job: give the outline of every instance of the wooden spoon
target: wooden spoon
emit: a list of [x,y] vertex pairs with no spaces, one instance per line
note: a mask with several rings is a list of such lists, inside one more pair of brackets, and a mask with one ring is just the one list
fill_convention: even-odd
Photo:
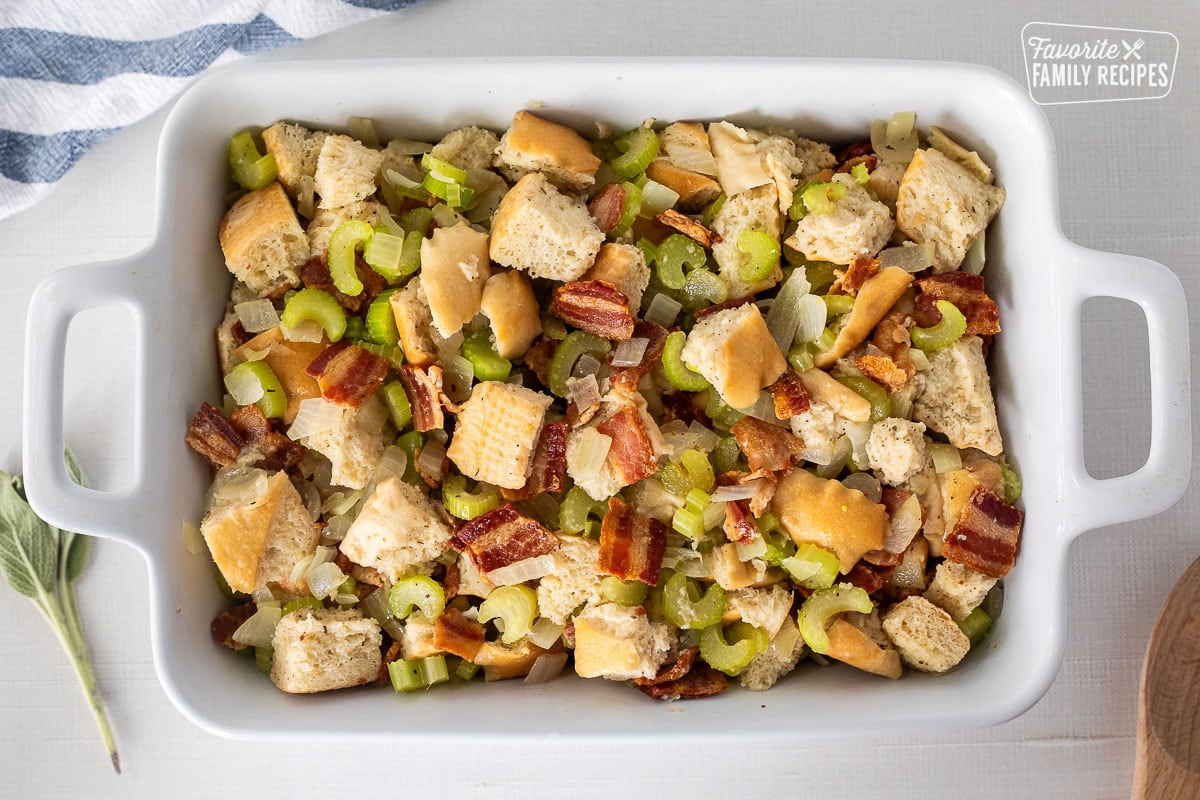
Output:
[[1169,595],[1151,635],[1143,668],[1139,699],[1138,742],[1132,797],[1136,800],[1146,799],[1193,800],[1200,797],[1200,559],[1196,560],[1182,576]]

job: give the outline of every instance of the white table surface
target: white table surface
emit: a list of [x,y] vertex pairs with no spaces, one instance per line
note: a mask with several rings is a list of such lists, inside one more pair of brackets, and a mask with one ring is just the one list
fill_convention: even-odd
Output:
[[[133,550],[102,540],[79,586],[84,623],[120,745],[124,775],[114,776],[65,656],[29,601],[0,586],[0,796],[95,798],[383,796],[442,788],[444,797],[528,797],[568,791],[574,796],[613,796],[630,790],[668,797],[807,795],[826,797],[1114,798],[1127,796],[1132,777],[1137,688],[1143,653],[1155,616],[1175,579],[1200,552],[1200,506],[1194,489],[1175,508],[1153,519],[1092,532],[1077,539],[1068,559],[1070,633],[1061,672],[1045,697],[1024,716],[993,728],[948,734],[862,737],[809,743],[660,751],[623,745],[492,746],[465,750],[338,744],[321,747],[226,740],[201,732],[176,711],[158,685],[150,655],[146,569]],[[1163,262],[1180,275],[1199,319],[1200,174],[1194,142],[1200,122],[1200,19],[1193,0],[962,3],[768,2],[432,0],[394,17],[277,51],[267,59],[423,55],[800,55],[926,58],[980,62],[1025,80],[1019,30],[1033,20],[1172,31],[1181,43],[1174,88],[1163,100],[1046,108],[1058,145],[1063,229],[1084,246],[1142,255]],[[160,112],[87,154],[43,203],[0,224],[0,363],[7,387],[0,395],[0,468],[20,469],[22,343],[28,298],[37,282],[55,267],[122,256],[140,249],[151,237],[156,141],[166,113]],[[1139,467],[1148,446],[1144,356],[1145,324],[1132,304],[1101,299],[1086,314],[1085,403],[1089,469],[1103,478]],[[117,311],[97,311],[78,318],[69,353],[68,437],[100,488],[119,485],[128,466],[120,448],[130,429],[121,394],[131,357],[120,345],[128,323]]]

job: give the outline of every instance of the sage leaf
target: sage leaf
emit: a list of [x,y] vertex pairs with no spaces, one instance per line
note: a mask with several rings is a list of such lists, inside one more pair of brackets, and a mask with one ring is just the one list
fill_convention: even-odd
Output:
[[50,526],[35,515],[18,490],[20,482],[6,473],[0,472],[0,569],[15,590],[27,597],[35,599],[52,591],[56,581],[58,544]]

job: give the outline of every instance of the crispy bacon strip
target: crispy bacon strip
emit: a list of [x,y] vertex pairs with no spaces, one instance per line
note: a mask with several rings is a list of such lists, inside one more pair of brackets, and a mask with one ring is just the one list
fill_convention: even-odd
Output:
[[906,323],[907,315],[897,312],[888,315],[877,325],[871,343],[892,361],[894,365],[903,370],[906,376],[906,383],[916,372],[915,366],[910,357],[911,339]]
[[611,438],[608,461],[621,481],[621,486],[627,486],[655,474],[659,468],[658,458],[641,417],[636,407],[631,405],[623,407],[608,419],[598,425],[595,430]]
[[185,440],[190,447],[208,460],[214,468],[219,469],[234,463],[246,440],[218,409],[206,402],[202,402],[201,407],[191,420]]
[[795,371],[789,368],[781,376],[777,381],[768,387],[774,404],[776,417],[781,420],[787,420],[794,416],[801,414],[809,410],[810,400],[806,387]]
[[992,335],[1000,332],[999,313],[996,303],[985,291],[983,276],[960,272],[949,272],[921,278],[915,282],[920,291],[915,303],[913,316],[919,325],[926,327],[933,325],[941,320],[941,315],[936,306],[936,300],[946,300],[954,304],[963,314],[966,319],[966,335]]
[[404,363],[399,370],[399,378],[412,405],[413,423],[415,431],[422,432],[443,428],[445,423],[443,409],[439,398],[442,391],[442,368],[436,364],[425,368],[418,367]]
[[367,265],[360,255],[356,255],[356,272],[364,287],[360,294],[353,296],[347,295],[338,290],[332,279],[327,260],[327,252],[323,252],[311,258],[300,269],[300,278],[305,287],[319,289],[332,295],[342,307],[352,314],[357,314],[372,302],[375,298],[387,285],[386,280]]
[[232,637],[239,627],[255,613],[256,607],[253,602],[247,602],[222,612],[215,617],[210,626],[210,632],[214,641],[223,646],[238,651],[245,649],[247,645],[234,641]]
[[615,496],[609,499],[607,512],[604,517],[601,529],[597,567],[601,571],[625,580],[638,580],[653,587],[658,583],[667,537],[666,527],[661,522],[636,514],[630,505]]
[[557,537],[535,520],[521,515],[513,505],[507,503],[466,523],[460,527],[450,541],[452,547],[469,555],[481,571],[488,572],[530,558],[552,552],[560,545]]
[[448,608],[435,620],[433,642],[436,648],[468,660],[473,660],[483,644],[485,636],[483,625],[466,618],[461,612],[453,608]]
[[854,298],[867,280],[879,273],[880,269],[880,261],[876,258],[858,258],[844,270],[835,270],[837,278],[832,289],[839,289],[848,295]]
[[709,315],[720,311],[739,307],[748,303],[754,302],[755,297],[751,294],[742,297],[729,299],[729,300],[699,309],[694,314],[695,319],[698,320]]
[[539,336],[532,344],[522,358],[524,363],[537,377],[543,386],[548,386],[549,365],[559,343],[545,336]]
[[871,145],[867,143],[867,150],[858,154],[845,159],[839,164],[838,172],[845,173],[849,173],[853,167],[860,163],[866,164],[869,173],[874,171],[878,164],[878,158],[871,150]]
[[639,685],[638,688],[653,699],[669,700],[686,699],[695,699],[712,696],[723,692],[727,687],[727,679],[724,674],[700,662],[693,669],[680,679],[652,685]]
[[263,469],[277,471],[284,471],[296,465],[305,457],[306,449],[283,434],[274,430],[269,421],[257,405],[249,405],[240,408],[230,417],[229,422],[242,436],[245,442],[245,448],[250,448],[258,458],[251,465]]
[[866,377],[887,388],[889,392],[896,392],[903,388],[910,376],[907,372],[886,355],[872,355],[868,354],[858,357],[855,361],[855,365]]
[[773,472],[793,466],[800,458],[803,451],[802,442],[789,430],[757,418],[746,416],[733,425],[730,430],[742,452],[746,454],[752,473]]
[[681,679],[691,670],[699,651],[698,646],[682,649],[673,663],[663,666],[655,676],[650,678],[635,678],[635,683],[640,686],[651,686]]
[[[761,517],[766,511],[776,491],[779,477],[787,475],[790,469],[777,474],[769,474],[759,477],[758,489],[748,502],[749,511],[756,517]],[[743,481],[756,478],[748,475]]]
[[646,338],[648,343],[639,364],[631,367],[615,368],[610,379],[614,389],[627,394],[637,391],[637,387],[644,376],[650,372],[661,359],[668,333],[666,329],[656,323],[644,321],[636,321],[633,338]]
[[718,242],[722,240],[720,236],[700,223],[673,209],[668,209],[655,217],[658,222],[692,239],[705,248],[711,248],[714,242]]
[[630,311],[628,297],[609,282],[599,280],[567,282],[555,289],[549,308],[550,313],[577,328],[611,340],[624,341],[634,336],[635,320]]
[[588,204],[588,209],[598,228],[606,234],[616,228],[620,220],[625,202],[625,191],[619,183],[610,183],[600,190]]
[[514,490],[502,489],[502,494],[506,500],[515,501],[530,499],[546,492],[557,493],[565,489],[566,459],[566,445],[570,427],[567,422],[555,422],[544,425],[535,448],[530,475],[521,489]]
[[875,155],[872,144],[869,139],[863,139],[849,145],[837,154],[837,160],[839,164],[844,164],[861,157],[871,155]]
[[339,343],[326,349],[309,364],[306,372],[316,380],[325,399],[338,404],[356,408],[376,391],[383,384],[389,369],[389,362],[384,358],[356,345]]
[[895,567],[890,565],[886,566],[877,566],[860,560],[845,577],[847,581],[865,590],[868,594],[872,594],[882,589],[890,580]]
[[744,499],[726,502],[726,515],[723,530],[727,538],[731,541],[743,544],[751,544],[758,535],[757,527],[749,515],[749,502]]
[[390,676],[388,670],[388,664],[400,659],[402,656],[402,647],[400,642],[396,641],[392,641],[383,655],[381,662],[379,676],[379,683],[386,685],[390,683]]
[[1023,512],[1003,500],[982,485],[976,485],[953,530],[945,537],[942,554],[946,559],[960,563],[996,578],[1002,578],[1012,569],[1023,522]]

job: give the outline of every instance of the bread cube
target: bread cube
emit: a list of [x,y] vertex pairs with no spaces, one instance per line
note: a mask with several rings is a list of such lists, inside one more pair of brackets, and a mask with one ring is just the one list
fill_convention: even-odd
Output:
[[939,673],[945,672],[958,664],[970,649],[970,641],[947,612],[920,596],[910,596],[890,608],[883,617],[883,628],[899,652],[903,662],[909,666],[924,672]]
[[321,391],[317,381],[307,373],[307,366],[329,346],[328,341],[314,342],[289,341],[284,339],[281,329],[277,327],[258,334],[235,351],[238,362],[248,359],[250,351],[266,351],[262,359],[276,376],[283,388],[287,401],[287,407],[281,419],[284,424],[290,424],[294,420],[301,402],[306,399],[321,397]]
[[727,608],[725,622],[740,620],[763,629],[771,639],[778,633],[790,615],[793,599],[793,592],[781,583],[762,588],[744,588],[727,593]]
[[898,267],[892,266],[885,268],[865,281],[858,292],[853,307],[830,349],[818,355],[814,360],[814,365],[825,370],[860,345],[906,293],[913,279],[911,274]]
[[681,121],[667,125],[659,134],[662,156],[676,167],[702,176],[715,177],[718,173],[717,163],[712,154],[708,133],[702,123]]
[[899,486],[922,469],[927,459],[926,443],[923,435],[926,427],[923,423],[893,417],[881,421],[872,426],[871,433],[866,448],[870,468],[880,473],[883,483],[892,486]]
[[785,620],[779,631],[771,640],[766,650],[754,656],[738,676],[739,683],[745,688],[754,691],[765,691],[794,669],[806,651],[804,640],[800,635],[795,620],[789,615]]
[[641,248],[627,244],[606,243],[601,246],[594,263],[580,279],[584,281],[601,280],[612,285],[629,299],[629,307],[635,315],[640,307],[643,294],[649,282],[650,276],[650,269],[645,260],[645,256]]
[[465,170],[480,169],[490,169],[493,164],[493,154],[499,144],[499,139],[492,131],[475,126],[467,126],[449,132],[433,147],[430,154],[434,157],[450,163],[459,168]]
[[531,276],[563,281],[578,280],[593,263],[604,238],[583,201],[560,193],[541,173],[531,173],[520,180],[502,199],[492,221],[490,248],[491,259],[502,265],[522,270]]
[[953,344],[938,351],[930,358],[930,368],[925,373],[924,386],[913,399],[912,418],[943,434],[951,444],[961,449],[976,448],[991,456],[999,455],[1003,449],[989,377],[982,349],[982,340],[977,336],[964,336]]
[[867,422],[870,417],[870,402],[823,370],[814,368],[800,373],[800,377],[809,395],[810,400],[827,407],[836,415],[852,422]]
[[400,345],[404,353],[406,363],[419,367],[424,367],[434,364],[437,360],[437,351],[430,332],[433,322],[428,299],[422,287],[421,275],[417,274],[402,289],[389,296],[389,303],[398,329]]
[[290,693],[311,693],[362,685],[377,680],[382,661],[380,649],[382,640],[379,623],[356,610],[318,609],[302,609],[284,616],[276,626],[272,642],[273,652],[271,679],[280,690]]
[[933,580],[924,594],[925,598],[944,610],[957,622],[960,622],[982,603],[988,593],[997,584],[997,579],[957,562],[947,560],[939,563]]
[[518,180],[532,172],[541,172],[554,184],[569,191],[579,191],[594,185],[596,172],[601,161],[592,151],[591,145],[573,129],[541,118],[527,111],[519,111],[514,116],[512,123],[499,142],[494,162],[510,180]]
[[405,660],[410,661],[419,660],[443,653],[435,644],[436,628],[433,621],[414,615],[404,621],[400,643],[401,647],[401,657]]
[[893,679],[900,679],[902,672],[901,659],[899,653],[891,647],[885,648],[879,646],[861,630],[843,619],[835,619],[828,629],[829,648],[826,654],[832,658],[870,673]]
[[306,591],[307,586],[303,579],[293,581],[290,576],[296,564],[314,552],[320,537],[320,531],[312,519],[300,494],[285,472],[266,473],[255,469],[253,481],[235,481],[217,493],[200,526],[200,531],[218,568],[229,586],[236,591],[250,593],[263,588],[276,588],[295,593]]
[[641,607],[627,607],[610,603],[585,609],[574,621],[575,637],[575,670],[582,678],[603,677],[610,680],[620,681],[653,677],[669,656],[673,637],[669,625],[650,621]]
[[773,184],[773,179],[768,169],[764,158],[755,141],[747,131],[726,121],[717,121],[708,126],[709,145],[717,167],[717,177],[723,191],[730,200],[737,195],[767,184]]
[[793,233],[785,243],[811,260],[828,261],[845,266],[859,258],[872,257],[887,244],[895,226],[888,206],[872,198],[850,174],[840,173],[833,176],[832,180],[847,188],[845,196],[833,202],[833,209],[827,213],[809,213],[799,221]]
[[304,438],[301,443],[327,457],[332,464],[332,484],[351,489],[363,489],[382,456],[389,439],[382,434],[389,414],[376,395],[372,395],[357,408],[342,407],[340,419],[332,428]]
[[648,165],[646,171],[647,177],[675,191],[679,196],[676,206],[680,210],[694,212],[703,209],[721,194],[721,186],[712,177],[680,168],[668,158],[657,158]]
[[376,179],[384,158],[383,152],[367,147],[349,136],[330,133],[325,139],[318,156],[314,177],[315,192],[320,196],[319,208],[336,208],[367,199],[377,191]]
[[551,553],[555,565],[550,573],[542,577],[537,586],[539,614],[557,624],[564,625],[576,608],[598,605],[601,601],[600,585],[603,575],[598,571],[597,562],[600,545],[594,540],[578,536],[559,534],[560,546]]
[[868,499],[862,492],[847,488],[837,480],[820,478],[804,470],[797,469],[779,481],[771,506],[784,529],[796,544],[811,543],[830,551],[838,557],[841,574],[847,574],[865,553],[881,548],[889,527],[889,518],[883,506]]
[[420,489],[404,482],[400,476],[393,476],[378,484],[347,531],[341,544],[341,551],[355,563],[378,570],[390,583],[415,574],[427,574],[432,567],[434,560],[447,550],[453,531],[438,513],[433,501]]
[[547,410],[553,401],[551,397],[527,388],[496,381],[484,381],[475,385],[469,399],[463,404],[447,454],[464,476],[509,489],[519,489],[525,485]]
[[488,250],[488,234],[476,230],[463,220],[452,227],[435,229],[430,237],[423,240],[421,246],[421,286],[427,297],[433,324],[443,338],[448,338],[457,332],[479,312],[484,285],[491,274]]
[[531,344],[542,332],[540,309],[528,277],[516,270],[495,272],[487,281],[483,288],[480,309],[488,318],[496,351],[502,357],[512,359],[520,358],[529,348]]
[[750,256],[737,248],[739,238],[745,231],[758,231],[778,240],[782,233],[782,218],[777,205],[777,191],[772,184],[758,187],[736,195],[729,195],[713,220],[712,231],[722,238],[714,242],[712,249],[713,258],[717,263],[720,276],[727,286],[730,298],[735,298],[766,290],[777,284],[782,276],[782,268],[777,266],[763,281],[751,283],[742,279],[739,274],[740,268],[749,261]]
[[681,354],[682,360],[711,383],[724,401],[734,408],[747,408],[758,400],[761,390],[775,382],[787,368],[787,363],[774,340],[758,307],[748,303],[737,307],[706,315],[696,323],[688,335]]
[[704,563],[714,581],[729,593],[751,587],[763,587],[776,583],[784,577],[780,569],[766,567],[764,562],[756,560],[749,563],[741,561],[735,544],[731,542],[715,547],[705,555]]
[[966,168],[937,150],[917,150],[905,173],[899,188],[896,203],[897,227],[916,242],[934,244],[933,268],[936,273],[958,269],[974,239],[982,233],[1004,203],[1005,190],[983,182]]
[[308,241],[289,200],[280,184],[276,182],[262,189],[247,193],[237,200],[224,217],[219,227],[219,239],[228,269],[260,298],[299,285],[298,269],[309,258],[310,252]]
[[365,221],[374,226],[388,213],[386,206],[372,200],[353,202],[343,206],[328,208],[318,208],[309,223],[306,232],[311,253],[315,255],[328,251],[330,240],[335,229],[345,222],[355,220]]
[[312,131],[300,125],[279,121],[262,131],[262,137],[267,149],[274,157],[279,181],[289,193],[295,196],[299,191],[301,179],[305,177],[312,179],[315,173],[319,155],[328,134],[322,131]]

